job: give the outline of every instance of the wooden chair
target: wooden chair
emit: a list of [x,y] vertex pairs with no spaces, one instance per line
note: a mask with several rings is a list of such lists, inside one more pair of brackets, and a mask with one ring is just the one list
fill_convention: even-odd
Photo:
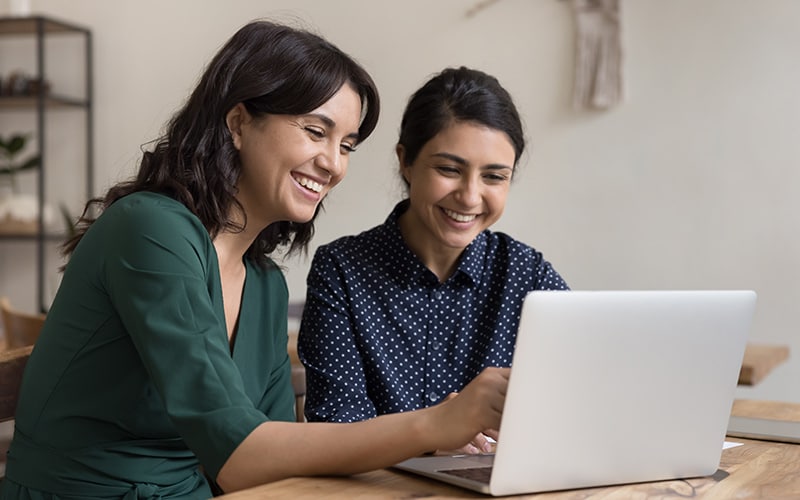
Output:
[[33,345],[38,337],[45,319],[45,314],[33,314],[20,311],[13,308],[10,303],[7,297],[0,297],[0,315],[2,315],[2,320],[5,339],[5,349],[12,349],[26,346]]
[[[33,346],[28,346],[0,351],[0,422],[6,422],[14,419],[22,376]],[[0,439],[0,484],[5,474],[6,455],[11,439],[10,430],[8,435],[4,432]]]
[[22,347],[3,351],[0,351],[0,422],[10,420],[14,418],[22,376],[25,366],[34,346],[32,345]]
[[292,381],[295,397],[296,418],[298,422],[305,422],[304,412],[306,389],[305,370],[303,366],[299,364],[292,364]]
[[[306,391],[306,376],[304,367],[300,361],[297,352],[297,337],[298,333],[296,329],[301,319],[304,306],[304,302],[290,302],[288,305],[288,317],[290,324],[288,351],[290,358],[292,367],[292,383],[294,391],[297,420],[299,422],[305,422],[304,411]],[[296,322],[296,325],[291,324]]]

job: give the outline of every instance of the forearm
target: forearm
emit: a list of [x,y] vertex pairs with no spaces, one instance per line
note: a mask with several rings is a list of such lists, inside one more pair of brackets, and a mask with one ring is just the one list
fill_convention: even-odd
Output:
[[429,409],[415,412],[394,414],[352,424],[267,422],[256,428],[237,448],[229,458],[218,475],[218,483],[228,492],[293,476],[332,475],[345,475],[383,468],[436,447],[435,426],[430,420]]

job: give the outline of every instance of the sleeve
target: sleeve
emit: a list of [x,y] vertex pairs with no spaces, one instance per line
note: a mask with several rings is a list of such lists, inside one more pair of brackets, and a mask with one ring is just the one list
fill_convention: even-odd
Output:
[[345,274],[327,247],[320,247],[315,254],[307,280],[307,294],[298,339],[298,354],[305,367],[307,389],[305,407],[306,418],[311,421],[350,422],[364,420],[376,416],[376,409],[367,392],[367,382],[362,359],[357,344],[357,332],[347,291],[347,282]]
[[245,395],[242,378],[231,357],[224,323],[214,308],[206,278],[213,247],[204,228],[190,213],[156,204],[139,203],[120,207],[122,211],[108,240],[104,270],[105,281],[110,298],[134,344],[154,386],[161,396],[167,413],[180,434],[213,478],[232,452],[252,430],[267,419]]
[[534,254],[535,284],[535,290],[570,290],[566,282],[547,260],[544,259],[543,255],[539,252],[532,249]]

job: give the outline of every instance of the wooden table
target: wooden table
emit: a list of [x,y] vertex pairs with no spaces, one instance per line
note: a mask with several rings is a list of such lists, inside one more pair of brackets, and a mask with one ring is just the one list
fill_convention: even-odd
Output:
[[743,385],[750,386],[755,385],[770,373],[773,369],[787,360],[789,356],[789,347],[784,345],[772,345],[749,343],[746,347],[738,381],[738,385]]
[[[741,446],[723,450],[719,470],[713,476],[689,479],[585,489],[517,496],[512,498],[546,500],[656,500],[695,498],[710,499],[781,499],[800,498],[800,445],[730,438],[730,441],[745,443]],[[219,498],[234,500],[272,498],[311,499],[324,498],[358,499],[383,499],[422,498],[431,499],[492,498],[391,469],[382,470],[341,478],[324,477],[318,478],[292,478],[226,495]],[[738,400],[734,404],[732,415],[761,417],[800,421],[800,404]]]

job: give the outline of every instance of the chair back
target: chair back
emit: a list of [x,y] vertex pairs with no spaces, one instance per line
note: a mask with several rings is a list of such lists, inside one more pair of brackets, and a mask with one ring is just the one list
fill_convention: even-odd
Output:
[[28,346],[8,350],[0,351],[0,422],[13,419],[15,414],[22,377],[25,366],[34,346],[30,345]]
[[0,315],[2,315],[2,321],[5,340],[5,349],[12,349],[32,345],[34,344],[38,337],[45,319],[45,314],[33,314],[20,311],[13,308],[10,303],[7,297],[0,297]]

